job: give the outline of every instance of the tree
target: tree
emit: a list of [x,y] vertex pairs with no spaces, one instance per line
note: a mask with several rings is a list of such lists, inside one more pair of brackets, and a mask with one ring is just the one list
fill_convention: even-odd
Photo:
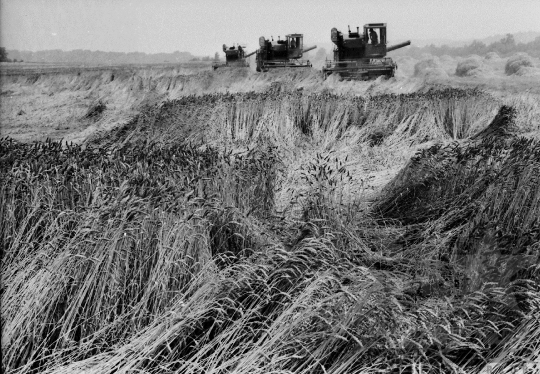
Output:
[[514,37],[513,35],[509,33],[509,35],[508,33],[504,39],[501,39],[501,41],[503,44],[512,45],[512,46],[516,44],[515,41]]
[[6,49],[4,47],[0,47],[0,60],[1,62],[5,62],[8,61],[8,55]]
[[486,44],[480,41],[476,40],[474,40],[470,45],[465,48],[465,53],[468,54],[475,54],[482,55],[486,53],[487,53],[487,48]]
[[214,61],[219,61],[219,56],[218,52],[216,52],[214,57]]

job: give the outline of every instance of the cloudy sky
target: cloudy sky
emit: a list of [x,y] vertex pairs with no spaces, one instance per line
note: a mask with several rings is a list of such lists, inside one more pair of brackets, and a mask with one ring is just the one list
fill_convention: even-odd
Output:
[[30,50],[59,49],[67,50],[80,49],[126,52],[139,51],[148,53],[186,51],[199,55],[210,55],[221,50],[221,44],[246,43],[249,49],[256,48],[259,36],[282,36],[289,33],[304,33],[307,45],[322,41],[329,42],[331,28],[336,27],[341,30],[371,22],[386,22],[389,28],[388,35],[390,43],[410,39],[439,39],[462,40],[523,31],[540,31],[540,0],[306,0],[51,0],[0,0],[0,44],[8,49]]

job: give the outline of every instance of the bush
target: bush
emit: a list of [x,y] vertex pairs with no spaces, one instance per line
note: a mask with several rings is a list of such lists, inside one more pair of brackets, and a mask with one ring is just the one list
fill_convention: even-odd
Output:
[[456,68],[456,75],[462,77],[469,76],[475,76],[482,75],[486,71],[486,67],[479,56],[474,55],[464,60],[459,62]]
[[522,75],[526,70],[520,73],[521,68],[534,67],[534,64],[530,56],[525,53],[520,53],[509,58],[505,66],[505,71],[506,75]]

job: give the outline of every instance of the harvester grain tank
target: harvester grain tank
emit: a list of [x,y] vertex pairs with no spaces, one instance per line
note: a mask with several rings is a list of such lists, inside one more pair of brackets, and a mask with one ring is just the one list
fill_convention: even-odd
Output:
[[288,34],[283,41],[278,36],[278,40],[275,42],[265,39],[262,35],[259,39],[259,44],[260,48],[256,51],[256,59],[257,65],[256,69],[258,72],[265,71],[276,68],[287,68],[310,67],[312,66],[309,60],[301,60],[303,54],[318,47],[313,46],[306,48],[303,47],[303,34]]
[[370,23],[363,26],[363,33],[360,33],[358,26],[356,32],[349,30],[348,36],[344,36],[343,33],[334,28],[331,31],[331,40],[335,44],[333,61],[327,60],[322,70],[325,77],[329,76],[330,74],[337,73],[344,78],[363,80],[376,78],[380,76],[393,77],[398,66],[392,59],[385,56],[389,52],[410,45],[410,41],[405,42],[387,47],[387,27],[385,23]]
[[224,67],[249,67],[249,62],[247,58],[254,54],[257,51],[247,54],[245,52],[246,47],[241,45],[228,47],[227,45],[223,44],[223,50],[225,53],[225,63],[215,62],[212,65],[214,70]]

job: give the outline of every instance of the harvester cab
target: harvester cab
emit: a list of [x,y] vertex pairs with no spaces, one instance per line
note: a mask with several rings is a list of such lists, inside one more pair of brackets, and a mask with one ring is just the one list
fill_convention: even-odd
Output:
[[223,51],[225,54],[225,63],[222,63],[216,60],[212,65],[214,70],[224,67],[249,67],[249,62],[247,58],[255,53],[255,51],[247,55],[245,51],[246,46],[238,44],[237,46],[234,45],[229,47],[223,43]]
[[331,29],[331,40],[335,44],[333,61],[327,61],[323,69],[323,73],[326,78],[329,74],[338,73],[342,78],[363,80],[376,78],[380,76],[393,77],[397,66],[390,57],[386,57],[387,52],[410,45],[410,41],[387,47],[387,27],[385,23],[370,23],[363,26],[363,34],[358,26],[354,32],[349,29],[347,36],[335,28]]
[[309,60],[305,61],[301,59],[304,53],[317,48],[314,46],[304,49],[303,44],[303,34],[288,34],[283,40],[278,36],[278,41],[269,40],[262,36],[259,39],[259,44],[260,48],[256,52],[257,70],[258,72],[267,71],[274,68],[287,67],[310,67],[312,66]]

